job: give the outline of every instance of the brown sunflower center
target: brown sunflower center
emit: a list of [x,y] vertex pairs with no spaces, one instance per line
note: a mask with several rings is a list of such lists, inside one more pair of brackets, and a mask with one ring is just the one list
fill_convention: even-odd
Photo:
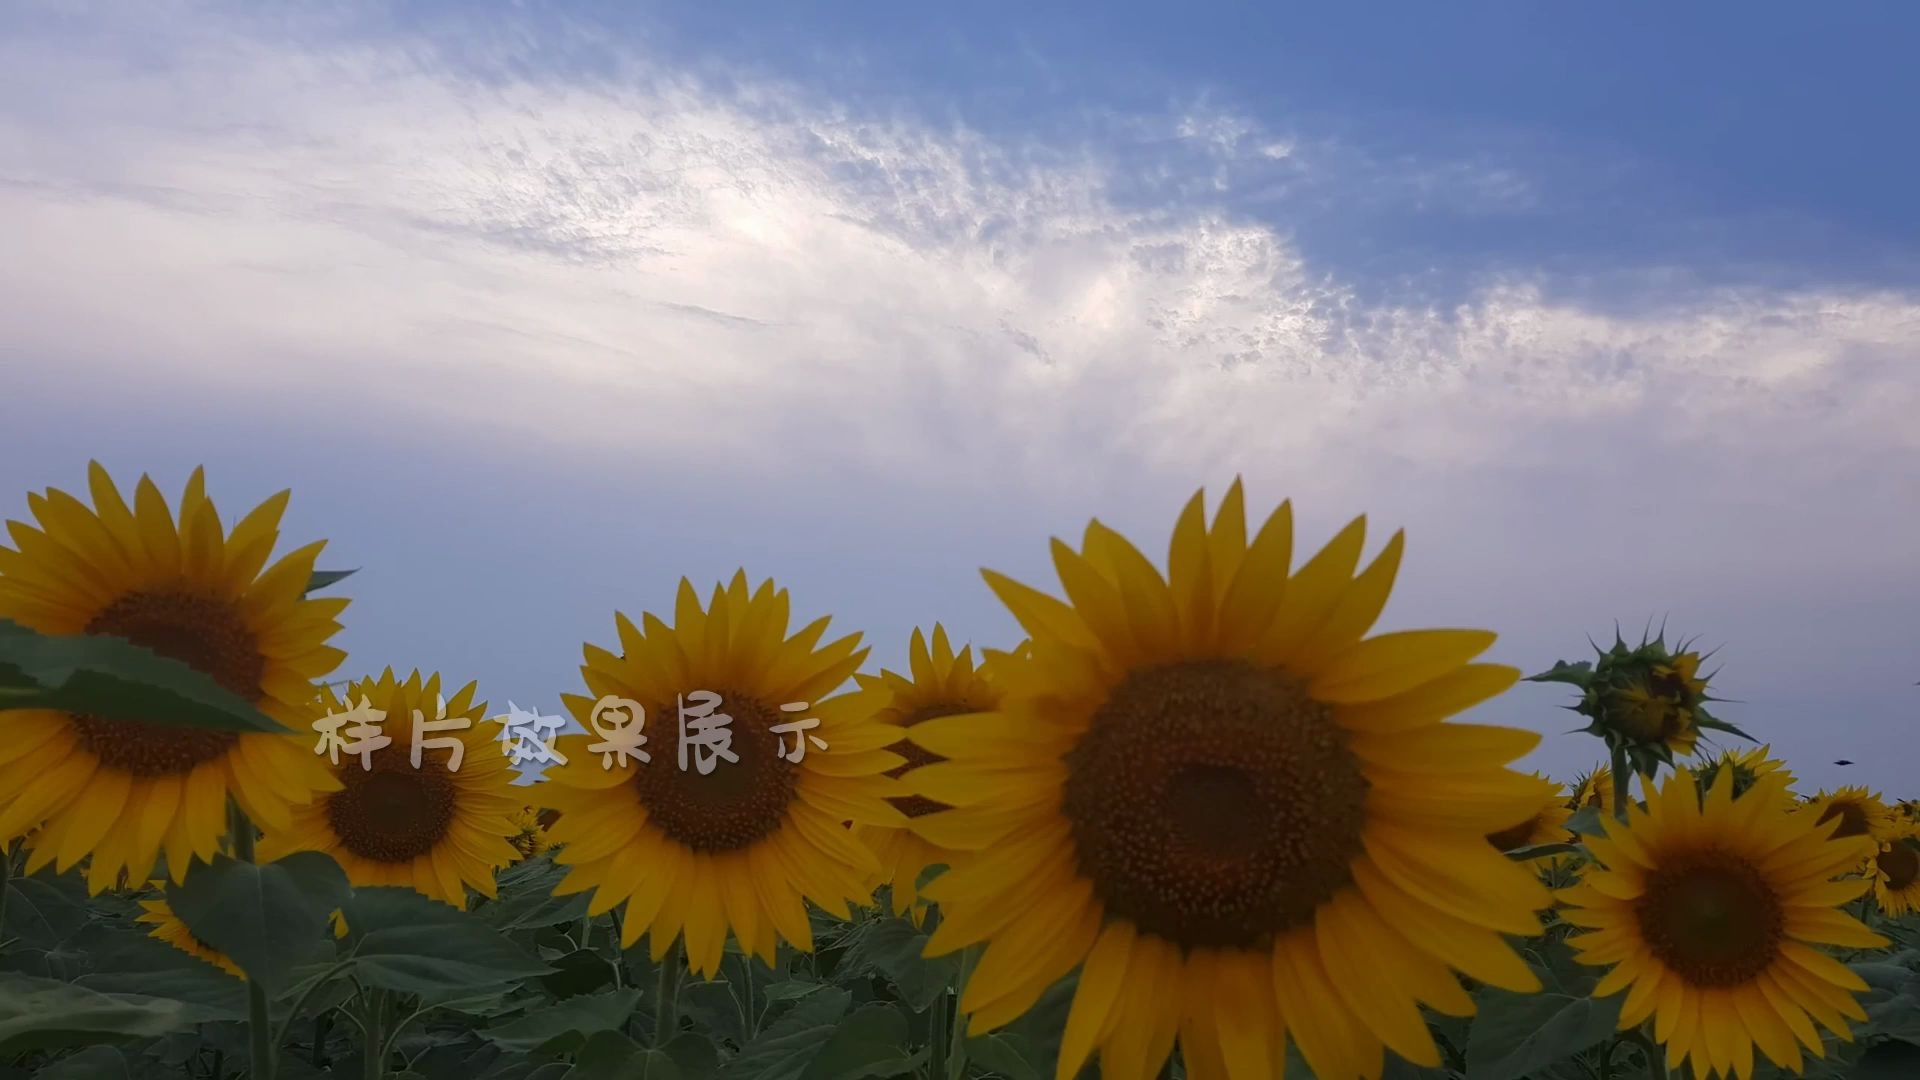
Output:
[[1702,987],[1728,987],[1746,984],[1766,970],[1777,958],[1784,931],[1784,911],[1779,897],[1752,864],[1724,852],[1709,850],[1649,873],[1636,912],[1640,933],[1654,955],[1689,984]]
[[[744,848],[775,832],[786,820],[788,807],[796,795],[796,767],[781,754],[792,749],[793,736],[771,733],[772,727],[795,719],[746,696],[723,693],[709,720],[724,714],[731,719],[726,725],[701,728],[697,719],[687,720],[684,733],[674,705],[648,711],[664,720],[662,734],[649,736],[650,762],[638,763],[633,782],[650,820],[676,842],[696,851],[717,854]],[[697,765],[702,757],[712,761],[711,771],[703,774]],[[737,760],[716,757],[715,750],[724,746]],[[684,739],[686,767],[681,769],[681,746]]]
[[1816,823],[1823,825],[1839,817],[1840,824],[1831,835],[1832,840],[1866,835],[1869,830],[1868,816],[1865,807],[1853,800],[1829,802]]
[[[886,777],[898,779],[915,768],[948,760],[944,756],[924,748],[908,739],[901,739],[886,748],[906,759],[905,763],[887,772]],[[888,798],[891,804],[908,817],[916,817],[949,809],[950,805],[922,796],[914,795]],[[923,721],[978,711],[972,706],[953,704],[924,706],[908,714],[901,722],[901,726],[909,728]]]
[[[117,599],[88,621],[85,633],[121,637],[165,657],[185,663],[247,700],[258,699],[266,661],[238,608],[230,601],[185,587],[172,587],[130,592]],[[236,733],[75,714],[68,721],[83,748],[107,766],[140,776],[183,774],[226,753],[238,741]]]
[[1087,733],[1068,755],[1063,810],[1071,825],[1080,870],[1111,912],[1183,946],[1250,946],[1308,920],[1316,908],[1350,880],[1349,862],[1359,851],[1368,785],[1328,707],[1309,698],[1300,683],[1279,672],[1231,660],[1183,662],[1137,671],[1127,677],[1096,712]]
[[454,777],[441,765],[423,756],[422,768],[413,769],[407,749],[396,743],[373,752],[370,771],[353,764],[339,770],[344,789],[327,796],[326,815],[331,829],[344,848],[358,856],[381,863],[403,863],[430,852],[451,830],[457,803]]
[[1887,887],[1897,891],[1907,889],[1920,881],[1920,849],[1908,842],[1898,842],[1876,857],[1876,863],[1881,873],[1885,875]]
[[1540,820],[1537,815],[1511,827],[1487,835],[1488,842],[1501,852],[1513,851],[1528,845]]

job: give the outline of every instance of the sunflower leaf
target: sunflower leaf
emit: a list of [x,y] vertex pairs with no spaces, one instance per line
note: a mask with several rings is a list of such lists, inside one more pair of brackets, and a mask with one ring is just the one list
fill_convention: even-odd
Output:
[[886,978],[898,991],[900,999],[916,1011],[923,1011],[948,989],[959,971],[957,955],[929,959],[922,954],[930,937],[904,918],[883,918],[866,925],[860,935],[852,941],[840,962],[837,972],[856,975],[876,973]]
[[1010,1032],[995,1032],[990,1034],[970,1036],[964,1043],[967,1063],[1009,1080],[1049,1080],[1053,1073],[1053,1061],[1049,1060],[1023,1036]]
[[355,977],[365,984],[415,994],[462,988],[478,989],[546,975],[555,971],[475,916],[400,886],[356,888],[344,907]]
[[852,996],[847,990],[833,988],[806,996],[767,1027],[728,1062],[723,1074],[729,1080],[799,1080],[807,1066],[833,1038],[837,1026],[851,1004]]
[[211,728],[237,732],[288,733],[289,729],[208,676],[190,666],[123,639],[105,635],[44,635],[6,619],[0,619],[0,709],[51,709],[115,720],[127,720],[162,726]]
[[673,1059],[663,1050],[644,1048],[618,1031],[602,1030],[588,1038],[577,1054],[572,1068],[564,1074],[567,1080],[600,1080],[617,1077],[623,1080],[683,1080],[682,1074]]
[[303,594],[309,594],[328,587],[356,573],[358,568],[344,570],[316,570],[312,572]]
[[1536,858],[1578,853],[1583,850],[1580,845],[1572,843],[1550,842],[1517,848],[1504,853],[1511,859],[1517,861],[1526,861]]
[[1597,806],[1589,806],[1581,809],[1572,815],[1564,825],[1568,830],[1579,835],[1601,836],[1605,834],[1605,823],[1611,820],[1610,811]]
[[910,1050],[907,1018],[896,1004],[877,1003],[865,1006],[843,1019],[826,1043],[801,1072],[801,1080],[863,1080],[911,1075],[925,1055]]
[[255,864],[218,855],[210,865],[196,865],[182,883],[167,886],[167,904],[196,937],[229,958],[270,993],[278,993],[293,981],[296,971],[329,955],[327,921],[349,893],[345,875],[329,856],[312,851],[295,853],[273,863]]
[[641,995],[638,989],[622,989],[603,994],[578,996],[480,1030],[480,1035],[505,1049],[544,1055],[569,1052],[585,1043],[592,1033],[604,1030],[617,1030],[637,1007]]
[[194,1024],[209,1018],[205,1010],[187,1003],[135,994],[110,994],[42,978],[0,971],[0,1058],[28,1051],[124,1042],[141,1038],[150,1038],[190,1029]]
[[1519,994],[1489,988],[1476,995],[1479,1007],[1470,1031],[1467,1052],[1467,1080],[1524,1080],[1609,1038],[1616,1028],[1623,999],[1620,994],[1600,999],[1553,993]]

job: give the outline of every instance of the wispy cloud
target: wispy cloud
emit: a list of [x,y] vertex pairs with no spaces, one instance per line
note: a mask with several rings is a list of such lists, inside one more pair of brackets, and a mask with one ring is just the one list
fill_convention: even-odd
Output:
[[[1176,491],[1236,474],[1342,513],[1375,505],[1425,530],[1459,580],[1410,596],[1416,609],[1494,586],[1536,591],[1478,614],[1543,633],[1578,613],[1635,615],[1682,598],[1733,613],[1762,590],[1788,604],[1810,573],[1830,595],[1864,596],[1893,576],[1913,592],[1914,462],[1920,461],[1920,297],[1845,289],[1668,290],[1656,306],[1583,307],[1543,275],[1512,273],[1446,310],[1377,297],[1309,261],[1282,228],[1238,214],[1216,191],[1256,174],[1335,197],[1362,153],[1196,106],[1130,121],[1186,147],[1163,157],[1165,201],[1142,202],[1142,144],[1023,142],[840,103],[736,71],[722,85],[635,51],[604,78],[517,67],[511,29],[467,42],[364,35],[353,18],[287,28],[184,7],[157,16],[116,8],[112,36],[88,20],[41,19],[0,45],[0,357],[49,381],[200,400],[349,387],[356,416],[402,416],[419,428],[538,434],[547,454],[605,454],[772,483],[839,477],[1016,505],[1114,505],[1154,530]],[[1397,198],[1536,208],[1539,182],[1498,162],[1405,162]]]

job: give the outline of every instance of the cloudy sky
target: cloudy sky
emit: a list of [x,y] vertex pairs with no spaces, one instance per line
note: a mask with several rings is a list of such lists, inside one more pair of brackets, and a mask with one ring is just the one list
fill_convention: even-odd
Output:
[[[353,568],[345,674],[416,664],[549,712],[577,685],[580,644],[613,639],[613,611],[665,610],[681,574],[707,585],[740,567],[791,586],[797,616],[824,614],[871,636],[874,664],[899,665],[910,629],[937,620],[979,644],[1010,645],[1016,629],[977,577],[985,565],[1051,588],[1046,542],[1097,516],[1158,552],[1184,497],[1244,477],[1256,513],[1291,496],[1306,544],[1367,513],[1373,549],[1404,527],[1409,547],[1386,626],[1483,625],[1502,633],[1493,658],[1533,670],[1651,620],[1719,649],[1722,714],[1774,745],[1809,783],[1920,788],[1920,210],[1920,146],[1905,135],[1920,79],[1908,53],[1920,16],[1910,5],[1725,6],[1341,5],[1030,5],[752,4],[367,3],[285,6],[13,0],[0,14],[0,513],[23,517],[26,489],[82,486],[88,459],[175,491],[198,463],[226,516],[289,486],[288,538],[331,540],[323,565]],[[1564,688],[1523,684],[1481,715],[1553,733],[1533,763],[1562,777],[1597,760],[1598,743],[1569,736]]]

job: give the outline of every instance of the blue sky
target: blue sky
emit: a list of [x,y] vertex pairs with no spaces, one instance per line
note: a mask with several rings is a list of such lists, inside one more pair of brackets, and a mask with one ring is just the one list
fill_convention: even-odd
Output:
[[[327,4],[266,8],[174,1],[9,4],[0,22],[0,364],[6,373],[0,492],[81,485],[88,458],[176,490],[197,463],[227,513],[290,486],[289,537],[331,539],[327,564],[353,566],[346,673],[415,664],[478,680],[487,699],[550,708],[576,685],[580,642],[612,638],[612,611],[663,610],[681,573],[708,583],[741,566],[791,585],[797,613],[826,613],[872,637],[875,664],[899,664],[910,628],[941,618],[960,636],[1003,646],[1015,631],[976,575],[984,564],[1048,586],[1046,542],[1097,515],[1157,552],[1184,496],[1244,476],[1256,509],[1293,497],[1306,543],[1367,512],[1378,543],[1403,526],[1410,545],[1387,625],[1485,625],[1503,634],[1495,658],[1538,669],[1612,630],[1658,620],[1721,649],[1724,714],[1782,750],[1810,783],[1864,782],[1920,795],[1908,774],[1920,744],[1920,217],[1920,148],[1903,135],[1920,78],[1901,51],[1920,25],[1911,5],[1606,5],[1113,5]],[[1524,686],[1484,709],[1486,718],[1559,732],[1559,688]],[[1564,776],[1596,757],[1585,741],[1551,738],[1533,764]]]

